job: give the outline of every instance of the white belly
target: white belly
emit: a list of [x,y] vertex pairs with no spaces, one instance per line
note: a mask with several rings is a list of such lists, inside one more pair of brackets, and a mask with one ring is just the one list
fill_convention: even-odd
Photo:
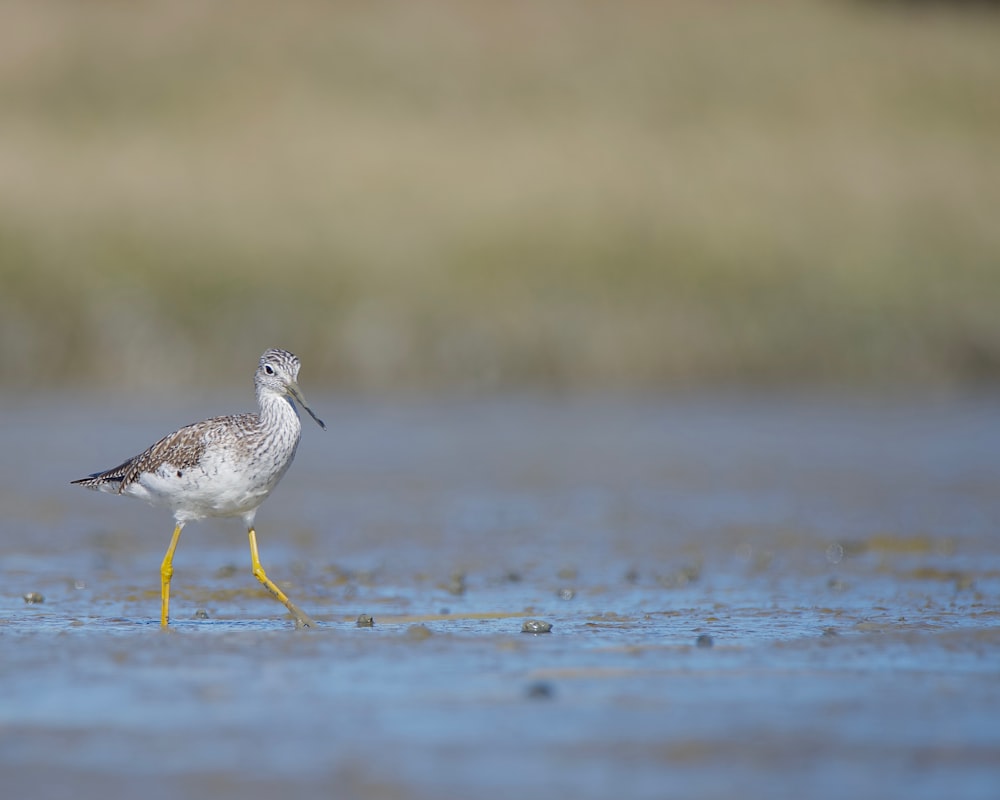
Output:
[[235,464],[225,451],[208,451],[196,466],[183,468],[167,463],[162,464],[154,471],[144,473],[124,490],[124,494],[144,500],[155,506],[170,508],[179,521],[192,521],[208,517],[241,516],[257,508],[275,487],[291,463],[294,452],[293,448],[288,454],[274,454],[278,457],[263,463],[259,462]]

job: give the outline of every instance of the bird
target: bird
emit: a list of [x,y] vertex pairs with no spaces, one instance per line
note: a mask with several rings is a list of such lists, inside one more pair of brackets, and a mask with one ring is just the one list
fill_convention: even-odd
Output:
[[327,425],[309,407],[297,382],[301,363],[295,355],[285,349],[271,348],[262,354],[253,377],[258,411],[220,416],[185,426],[165,436],[143,452],[110,469],[70,482],[88,489],[135,498],[172,511],[175,525],[170,543],[160,567],[161,585],[161,627],[169,626],[169,604],[174,555],[182,529],[188,523],[211,517],[240,517],[248,530],[252,574],[294,616],[297,627],[314,628],[315,622],[296,606],[267,575],[260,561],[254,522],[258,509],[275,488],[294,459],[302,428],[295,402],[299,404],[324,431]]

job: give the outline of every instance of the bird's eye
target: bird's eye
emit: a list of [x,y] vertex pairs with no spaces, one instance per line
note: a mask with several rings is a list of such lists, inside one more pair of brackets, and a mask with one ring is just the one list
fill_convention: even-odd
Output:
[[267,375],[272,375],[276,374],[274,369],[269,363],[264,366],[264,370]]

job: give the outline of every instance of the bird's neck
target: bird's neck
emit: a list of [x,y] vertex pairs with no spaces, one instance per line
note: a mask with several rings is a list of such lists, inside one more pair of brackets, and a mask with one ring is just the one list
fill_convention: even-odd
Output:
[[266,428],[290,430],[296,434],[301,430],[301,423],[297,410],[292,402],[286,396],[269,391],[257,391],[257,397],[259,408],[259,414],[262,426]]

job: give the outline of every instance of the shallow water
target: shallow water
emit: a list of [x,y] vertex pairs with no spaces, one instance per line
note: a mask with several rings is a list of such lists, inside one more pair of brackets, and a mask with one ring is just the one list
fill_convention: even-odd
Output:
[[[298,459],[256,519],[262,560],[269,573],[320,625],[300,632],[250,575],[245,533],[234,519],[186,527],[175,560],[172,628],[159,630],[158,567],[172,530],[169,516],[135,502],[82,491],[67,481],[117,463],[178,425],[234,407],[231,395],[214,401],[100,402],[95,398],[6,398],[2,413],[3,534],[0,540],[0,768],[5,796],[211,797],[730,797],[995,797],[1000,780],[1000,413],[997,397],[931,402],[759,397],[634,399],[609,398],[390,403],[311,397],[329,432],[306,423]],[[528,618],[552,623],[549,634],[521,633]],[[372,629],[354,625],[362,612],[376,618]]]

